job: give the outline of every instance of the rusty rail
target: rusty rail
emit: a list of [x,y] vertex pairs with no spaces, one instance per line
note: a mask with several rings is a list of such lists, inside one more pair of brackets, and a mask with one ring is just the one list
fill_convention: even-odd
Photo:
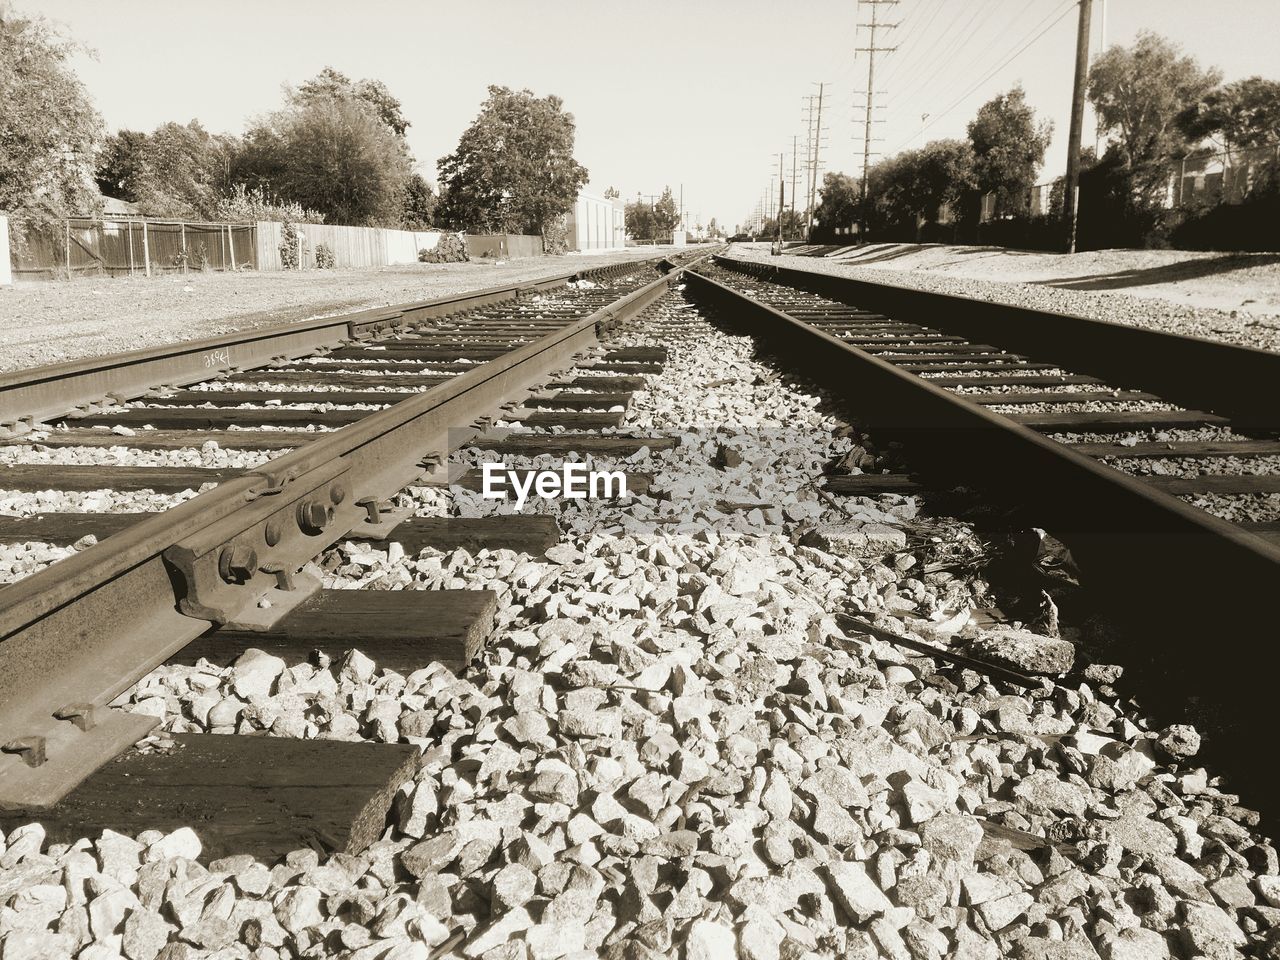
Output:
[[[436,467],[478,430],[477,422],[598,342],[598,333],[648,307],[683,272],[677,268],[598,312],[259,467],[0,591],[0,807],[41,807],[54,803],[92,771],[146,734],[155,721],[106,706],[145,674],[214,625],[254,616],[261,598],[271,593],[281,614],[309,591],[295,572],[324,549],[353,532],[381,533],[387,525],[377,517],[380,501]],[[449,298],[455,311],[466,298]],[[515,295],[512,288],[502,288],[501,299]]]

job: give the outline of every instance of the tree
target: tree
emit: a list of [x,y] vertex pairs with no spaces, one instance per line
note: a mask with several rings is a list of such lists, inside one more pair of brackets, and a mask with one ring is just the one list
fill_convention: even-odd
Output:
[[611,186],[604,191],[603,196],[607,199],[617,199],[621,196],[620,192],[615,187]]
[[407,229],[416,230],[426,230],[433,225],[438,201],[429,183],[419,173],[412,173],[405,186],[402,222]]
[[123,130],[107,138],[99,158],[96,176],[99,187],[105,194],[138,203],[147,215],[190,219],[211,218],[216,205],[231,192],[230,170],[241,145],[236,137],[210,134],[194,119],[189,124],[165,123],[151,133]]
[[1195,142],[1210,138],[1227,151],[1265,146],[1280,142],[1280,82],[1253,76],[1211,90],[1183,109],[1177,118],[1179,129],[1188,141]]
[[1087,95],[1128,172],[1135,197],[1141,204],[1152,205],[1166,184],[1168,159],[1181,154],[1188,146],[1188,136],[1176,121],[1186,107],[1204,98],[1222,79],[1218,71],[1202,69],[1193,57],[1183,55],[1179,46],[1152,32],[1142,32],[1132,47],[1113,46],[1098,58],[1089,72]]
[[662,195],[653,207],[654,229],[655,239],[668,240],[673,239],[675,231],[680,225],[681,218],[679,209],[670,187],[666,186]]
[[100,202],[93,184],[94,152],[102,134],[102,122],[83,87],[66,63],[78,46],[58,34],[44,19],[20,16],[0,2],[0,210],[7,210],[13,217],[20,241],[26,226],[38,226],[62,216],[95,212]]
[[[818,191],[819,202],[814,212],[814,217],[818,227],[814,232],[828,238],[834,237],[835,227],[850,227],[859,220],[860,183],[851,176],[836,172],[829,172],[824,174],[822,183]],[[874,194],[869,183],[868,194]]]
[[1036,125],[1034,111],[1026,102],[1024,89],[1017,84],[1009,92],[996,96],[983,105],[968,126],[968,133],[974,156],[974,178],[979,191],[995,194],[995,211],[997,216],[1024,214],[1029,209],[1030,191],[1051,139],[1052,123],[1047,121]]
[[973,150],[969,143],[957,140],[942,140],[929,142],[919,151],[904,197],[908,210],[925,222],[937,222],[942,207],[949,206],[955,211],[965,194],[976,187]]
[[455,151],[438,161],[441,178],[448,188],[440,212],[445,221],[454,227],[503,232],[536,233],[545,236],[547,228],[570,210],[588,177],[588,171],[573,158],[575,127],[573,116],[563,110],[563,100],[553,95],[537,99],[530,90],[515,91],[503,86],[489,86],[489,95],[475,120],[463,134]]
[[328,222],[355,225],[399,225],[403,217],[406,190],[412,173],[412,162],[405,144],[368,104],[357,99],[312,97],[303,103],[294,104],[256,123],[249,132],[235,172],[238,179],[322,214]]
[[638,199],[625,205],[624,213],[625,225],[627,235],[636,240],[655,240],[655,226],[653,212],[651,205]]
[[797,239],[802,238],[807,226],[807,220],[802,211],[792,209],[788,207],[782,211],[780,216],[783,239]]
[[327,65],[319,74],[289,94],[289,100],[294,104],[303,106],[316,100],[349,99],[359,100],[371,107],[381,120],[398,136],[403,138],[410,124],[403,116],[401,104],[381,81],[366,79],[354,82],[344,74]]

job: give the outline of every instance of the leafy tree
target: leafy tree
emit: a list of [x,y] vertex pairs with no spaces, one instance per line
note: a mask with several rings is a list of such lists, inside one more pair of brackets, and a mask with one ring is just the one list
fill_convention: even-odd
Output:
[[441,205],[441,216],[452,226],[503,232],[538,233],[545,237],[547,228],[571,208],[588,177],[588,171],[573,158],[575,127],[573,116],[563,110],[563,101],[558,96],[535,97],[531,91],[490,85],[489,96],[476,119],[463,134],[455,151],[439,160],[438,166],[447,191]]
[[650,204],[639,199],[625,205],[624,218],[627,235],[636,240],[653,240],[656,236],[653,210]]
[[[836,172],[829,172],[824,174],[822,183],[818,189],[819,202],[814,212],[814,218],[819,227],[814,231],[828,237],[834,236],[835,227],[849,227],[859,219],[860,183],[851,176]],[[874,194],[869,181],[868,192],[870,196]]]
[[603,196],[607,199],[617,199],[621,196],[620,192],[615,187],[611,186],[604,191]]
[[966,193],[976,187],[973,150],[969,143],[956,140],[942,140],[929,142],[918,153],[904,198],[907,210],[926,222],[936,222],[941,206],[956,208]]
[[381,81],[369,79],[354,81],[341,72],[326,66],[319,74],[290,93],[289,98],[293,104],[303,106],[317,100],[348,99],[360,100],[372,108],[382,121],[399,137],[404,137],[407,128],[411,125],[403,115],[401,104]]
[[1183,54],[1177,44],[1151,32],[1142,32],[1131,47],[1113,46],[1098,58],[1089,72],[1087,94],[1123,163],[1127,168],[1135,198],[1150,206],[1165,186],[1168,160],[1186,150],[1189,138],[1177,121],[1184,108],[1204,98],[1222,79],[1218,71],[1202,69],[1194,58]]
[[672,239],[676,230],[680,225],[680,210],[669,186],[666,186],[662,195],[653,206],[654,234],[656,239],[665,240]]
[[93,185],[94,152],[102,134],[102,123],[87,93],[66,63],[79,46],[59,35],[42,17],[23,17],[0,2],[0,209],[11,212],[20,242],[25,227],[42,225],[57,217],[94,212],[100,203]]
[[782,211],[780,218],[782,229],[782,235],[784,239],[797,239],[802,238],[807,226],[807,219],[803,212],[798,210],[793,210],[788,207]]
[[231,193],[230,170],[240,145],[237,138],[210,134],[194,119],[189,124],[165,123],[152,133],[124,130],[107,138],[99,158],[96,177],[102,193],[138,203],[148,215],[176,218],[211,218],[219,201]]
[[1000,216],[1022,214],[1029,209],[1030,191],[1051,139],[1052,122],[1036,124],[1034,111],[1026,102],[1024,89],[1017,84],[1009,92],[996,96],[983,105],[968,126],[968,133],[974,156],[974,175],[977,188],[984,193],[994,193],[996,214]]
[[407,229],[418,230],[426,230],[432,226],[438,202],[430,184],[419,173],[412,173],[405,185],[402,223]]
[[1280,142],[1280,82],[1253,76],[1213,89],[1182,110],[1176,119],[1182,134],[1192,143],[1211,138],[1226,151],[1264,146]]
[[258,122],[249,132],[235,172],[236,178],[322,214],[328,222],[355,225],[399,225],[404,211],[405,192],[412,173],[412,162],[405,143],[368,104],[356,99],[313,97],[304,103],[294,104]]
[[709,222],[707,229],[707,235],[712,238],[717,238],[723,235],[723,230],[718,226],[716,218],[712,217]]

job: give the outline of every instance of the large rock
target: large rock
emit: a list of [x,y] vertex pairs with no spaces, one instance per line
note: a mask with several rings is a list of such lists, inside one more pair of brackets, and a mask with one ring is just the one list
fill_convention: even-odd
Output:
[[846,521],[835,523],[822,523],[806,533],[801,541],[802,545],[813,547],[838,554],[855,557],[876,557],[906,549],[906,536],[904,531],[886,524]]
[[833,898],[857,924],[862,924],[894,906],[885,894],[868,875],[863,864],[849,861],[834,861],[826,866],[825,871],[829,889]]
[[984,633],[970,644],[967,652],[976,658],[990,661],[998,665],[1029,674],[1057,675],[1067,673],[1074,665],[1075,647],[1068,641],[1046,637],[1024,630],[1004,630],[997,632]]

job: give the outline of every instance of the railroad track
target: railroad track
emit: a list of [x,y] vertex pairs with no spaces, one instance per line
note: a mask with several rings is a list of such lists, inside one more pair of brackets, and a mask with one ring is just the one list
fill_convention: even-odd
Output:
[[[907,492],[963,486],[1066,541],[1088,579],[1090,595],[1106,599],[1136,627],[1116,658],[1146,673],[1152,702],[1175,711],[1195,703],[1203,721],[1219,728],[1218,745],[1240,769],[1250,770],[1247,732],[1274,727],[1267,676],[1240,668],[1267,655],[1274,630],[1265,600],[1280,582],[1280,518],[1266,512],[1280,490],[1280,412],[1273,385],[1280,381],[1280,355],[1154,331],[717,256],[713,264],[690,271],[687,281],[694,294],[722,308],[795,369],[828,385],[881,440],[900,440],[912,474],[858,477],[833,484],[844,492],[879,489]],[[1157,475],[1143,464],[1171,462],[1175,474]],[[1234,497],[1244,502],[1231,520],[1221,516]],[[1222,642],[1221,653],[1206,656],[1207,636]],[[1256,471],[1239,468],[1255,457]]]
[[[252,563],[216,514],[165,557],[168,585],[117,616],[123,625],[152,609],[176,626],[192,581],[211,608],[240,586],[274,604],[263,623],[258,600],[186,643],[155,633],[136,663],[165,661],[115,702],[141,724],[163,715],[166,732],[99,768],[54,804],[3,813],[5,865],[21,880],[86,852],[122,878],[86,910],[106,936],[122,935],[107,907],[129,899],[123,935],[147,917],[162,937],[202,950],[267,948],[279,954],[425,957],[734,955],[738,941],[779,955],[924,954],[1023,955],[1179,939],[1193,952],[1265,940],[1268,913],[1240,889],[1274,890],[1275,852],[1254,832],[1258,818],[1194,767],[1186,737],[1158,734],[1120,691],[1115,669],[1083,661],[1024,672],[975,651],[995,636],[1055,644],[983,618],[973,575],[957,573],[981,546],[965,522],[927,512],[939,473],[848,473],[860,437],[837,400],[878,423],[868,442],[913,450],[945,425],[852,375],[838,342],[818,341],[758,302],[815,303],[807,294],[696,263],[663,279],[639,276],[492,305],[419,331],[389,330],[360,355],[318,357],[309,363],[336,384],[360,363],[447,364],[451,359],[366,359],[425,336],[462,338],[480,352],[527,337],[528,310],[594,310],[448,379],[261,464],[237,464],[259,488],[234,477],[156,517],[135,520],[68,564],[233,491],[229,528],[259,523]],[[479,496],[479,466],[499,461],[518,474],[571,461],[624,470],[635,497],[499,507]],[[1142,931],[1097,921],[1150,874],[1168,878],[1173,907],[1136,901]],[[326,526],[289,555],[293,590],[267,553],[268,523]],[[16,928],[2,947],[71,954],[75,927]],[[193,392],[271,392],[268,375],[250,370]],[[5,909],[24,924],[45,902],[9,885]],[[372,488],[378,518],[342,513],[354,494]],[[130,429],[110,442],[135,446],[183,428]],[[263,434],[303,430],[212,428],[263,439],[258,458],[276,453]],[[346,473],[310,483],[339,448]],[[306,469],[275,485],[269,472],[292,459]],[[851,324],[848,305],[831,302],[820,319]],[[192,429],[186,445],[133,453],[168,458],[206,434]],[[321,383],[293,382],[279,393],[323,392]],[[213,553],[208,581],[185,575]],[[66,661],[100,653],[93,636]],[[60,563],[15,585],[54,580]],[[263,408],[208,404],[203,414]],[[255,565],[264,578],[233,582]],[[308,593],[307,573],[329,588]]]
[[[408,483],[476,485],[475,476],[448,477],[447,456],[520,401],[522,423],[531,430],[591,431],[618,425],[640,372],[655,370],[652,354],[600,353],[557,383],[555,377],[617,323],[641,309],[667,288],[675,263],[665,259],[584,271],[534,283],[24,372],[0,379],[0,417],[18,454],[6,465],[4,487],[15,492],[62,491],[54,509],[0,520],[0,539],[8,543],[95,544],[0,590],[0,804],[14,812],[48,811],[103,764],[148,734],[155,720],[107,706],[148,671],[183,652],[226,660],[251,645],[306,651],[343,633],[399,647],[397,666],[436,660],[459,667],[473,652],[492,598],[452,595],[404,607],[372,629],[378,605],[324,591],[303,566],[348,536],[384,543],[393,534],[410,549],[428,542],[520,542],[520,532],[413,519],[389,502]],[[408,650],[403,620],[438,619],[440,629],[414,632],[419,649]],[[149,463],[133,467],[93,456],[123,447]],[[397,750],[378,774],[404,766]],[[497,449],[519,451],[518,437]],[[85,491],[110,491],[85,503]]]

